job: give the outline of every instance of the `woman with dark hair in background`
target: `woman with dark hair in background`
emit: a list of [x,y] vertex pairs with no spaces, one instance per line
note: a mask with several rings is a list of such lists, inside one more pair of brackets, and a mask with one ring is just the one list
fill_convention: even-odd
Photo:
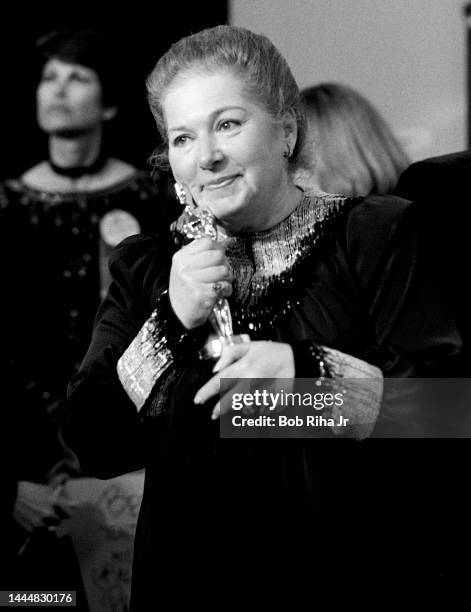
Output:
[[[218,26],[179,40],[165,53],[148,78],[149,102],[164,143],[155,160],[169,163],[183,199],[196,205],[183,213],[171,234],[130,238],[116,250],[111,263],[113,281],[98,314],[90,350],[71,384],[64,416],[64,435],[87,469],[102,479],[146,466],[145,488],[136,535],[131,608],[145,612],[165,596],[207,600],[222,578],[228,589],[270,600],[284,594],[293,599],[300,592],[315,607],[322,596],[331,601],[374,603],[384,587],[389,598],[412,579],[416,597],[423,597],[423,587],[439,570],[418,565],[424,556],[417,524],[422,518],[421,464],[390,456],[388,448],[353,441],[374,435],[427,434],[428,420],[408,409],[396,411],[382,394],[384,378],[425,377],[448,371],[460,354],[461,339],[447,313],[416,240],[417,219],[415,205],[393,197],[351,198],[303,190],[292,180],[304,160],[306,128],[301,95],[286,60],[266,37],[238,27]],[[313,435],[324,439],[220,439],[220,428],[231,424],[231,394],[246,390],[243,379],[269,379],[276,390],[291,391],[295,376],[347,395],[341,412],[349,422],[345,429],[328,420]],[[213,330],[208,321],[223,322],[219,343],[223,347],[216,365],[197,358]],[[353,377],[370,381],[367,393],[350,384]],[[236,339],[232,336],[224,297],[229,301]],[[258,414],[247,400],[243,417]],[[401,488],[411,473],[415,489]],[[324,407],[325,420],[335,409]]]
[[56,572],[46,574],[36,567],[34,578],[25,571],[26,560],[42,537],[51,555],[54,549],[54,527],[70,514],[72,507],[61,486],[69,476],[79,472],[77,461],[59,439],[56,420],[57,411],[65,396],[67,383],[80,364],[90,341],[95,313],[109,282],[107,262],[111,250],[124,238],[140,232],[153,233],[165,222],[167,196],[165,175],[156,173],[153,179],[128,163],[112,157],[107,145],[105,127],[119,111],[119,91],[126,87],[120,75],[121,66],[109,41],[90,29],[55,31],[40,39],[37,45],[40,73],[36,94],[38,124],[48,138],[49,156],[14,180],[7,180],[0,187],[0,240],[3,292],[1,308],[1,368],[6,396],[3,400],[11,414],[8,451],[10,457],[7,477],[16,482],[15,493],[10,495],[11,523],[7,528],[8,537],[1,547],[20,562],[21,585],[25,588],[65,588]]
[[409,164],[408,157],[387,123],[375,107],[362,95],[350,87],[336,83],[322,83],[302,91],[308,120],[311,157],[311,167],[306,180],[325,192],[356,196],[363,196],[374,193],[384,194],[392,192],[401,173]]

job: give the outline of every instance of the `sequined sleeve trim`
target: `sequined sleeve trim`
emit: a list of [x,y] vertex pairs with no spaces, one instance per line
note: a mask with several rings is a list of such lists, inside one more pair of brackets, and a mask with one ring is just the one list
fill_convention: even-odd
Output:
[[359,439],[363,439],[371,435],[378,417],[383,397],[383,376],[380,369],[362,360],[348,354],[326,347],[317,345],[307,340],[292,345],[295,356],[295,368],[297,363],[302,365],[296,372],[296,377],[304,377],[313,376],[318,378],[319,391],[324,393],[341,394],[343,402],[341,406],[336,404],[326,410],[325,418],[332,419],[336,425],[329,426],[335,435],[342,435]]
[[371,435],[375,426],[381,406],[383,394],[383,376],[380,369],[360,359],[333,349],[322,347],[325,357],[324,362],[329,378],[325,379],[335,392],[341,392],[344,400],[343,406],[332,406],[332,417],[335,423],[340,422],[340,415],[349,420],[346,427],[338,425],[331,426],[335,435],[343,434],[358,439],[363,439]]
[[180,353],[191,349],[197,338],[195,335],[185,329],[176,318],[171,308],[168,297],[168,292],[164,291],[159,298],[156,307],[136,336],[119,360],[117,366],[117,371],[121,384],[139,412],[149,397],[155,385],[165,372],[178,360]]

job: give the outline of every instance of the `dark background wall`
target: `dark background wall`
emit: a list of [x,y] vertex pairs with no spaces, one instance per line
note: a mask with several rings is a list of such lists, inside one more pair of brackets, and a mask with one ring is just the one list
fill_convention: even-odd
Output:
[[122,68],[122,87],[119,114],[108,130],[111,154],[142,167],[157,144],[157,132],[145,98],[145,79],[162,53],[175,41],[185,35],[213,25],[227,23],[227,1],[218,0],[195,3],[178,2],[156,2],[143,4],[131,2],[110,4],[106,13],[97,13],[97,7],[104,8],[98,1],[94,4],[64,3],[62,10],[43,8],[34,10],[20,3],[0,19],[0,62],[1,66],[0,89],[0,178],[16,176],[45,157],[47,150],[45,138],[36,126],[35,109],[35,90],[34,47],[36,39],[52,29],[62,27],[93,27],[112,37],[118,46],[117,60]]

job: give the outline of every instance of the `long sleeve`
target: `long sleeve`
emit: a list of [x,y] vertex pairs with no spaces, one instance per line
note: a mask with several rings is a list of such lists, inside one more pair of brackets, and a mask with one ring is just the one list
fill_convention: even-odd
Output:
[[[350,214],[344,238],[339,240],[331,255],[326,256],[318,271],[315,287],[308,287],[308,321],[312,329],[303,337],[313,336],[318,344],[333,348],[378,367],[384,376],[384,396],[377,418],[375,435],[436,435],[436,412],[440,407],[424,401],[430,399],[426,384],[418,391],[414,384],[403,379],[447,377],[459,375],[463,344],[449,301],[428,252],[429,242],[421,239],[421,208],[397,198],[374,197],[366,200]],[[322,327],[316,327],[319,320],[323,321]]]
[[[156,301],[152,312],[117,363],[118,376],[122,385],[138,410],[142,409],[151,396],[153,390],[156,385],[162,387],[168,385],[178,370],[179,361],[194,353],[200,346],[204,336],[206,327],[192,331],[186,330],[173,311],[167,290],[163,290]],[[161,393],[158,400],[154,398],[152,412],[157,415],[164,409],[165,393]]]
[[378,359],[385,376],[445,376],[450,374],[449,367],[459,355],[462,347],[462,340],[456,328],[450,305],[443,293],[440,279],[436,277],[427,244],[421,239],[421,207],[393,198],[374,197],[369,199],[351,215],[350,225],[347,231],[347,249],[349,264],[354,270],[354,277],[364,298],[368,316],[374,325],[374,335],[377,347],[382,352]]

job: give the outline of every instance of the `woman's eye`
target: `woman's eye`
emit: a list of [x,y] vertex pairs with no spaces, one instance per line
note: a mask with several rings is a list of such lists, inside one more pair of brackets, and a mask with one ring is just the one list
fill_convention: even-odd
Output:
[[231,120],[224,120],[219,123],[218,128],[219,130],[224,131],[228,131],[237,127],[241,125],[239,121],[230,119]]
[[91,81],[90,77],[87,75],[79,73],[73,73],[71,76],[71,80],[75,80],[82,83],[87,83]]
[[183,146],[188,140],[188,136],[186,135],[179,135],[174,139],[172,143],[174,147],[176,147]]

